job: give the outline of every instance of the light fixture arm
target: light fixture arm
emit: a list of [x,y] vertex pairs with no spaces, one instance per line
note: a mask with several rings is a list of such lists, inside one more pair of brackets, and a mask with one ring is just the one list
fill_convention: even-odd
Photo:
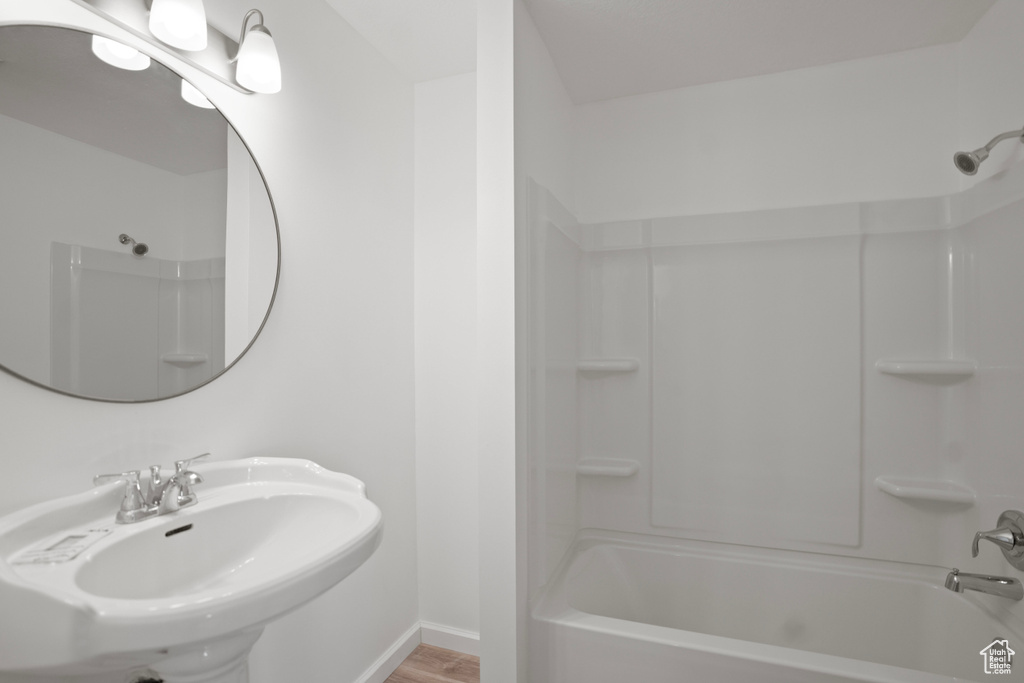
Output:
[[257,9],[251,9],[244,17],[237,51],[231,60],[236,66],[235,80],[242,86],[252,91],[265,94],[272,94],[281,91],[281,64],[273,36],[263,23],[264,19],[262,12]]
[[258,19],[255,26],[251,30],[266,30],[264,26],[264,17],[262,13],[259,9],[250,9],[244,17],[240,35],[237,44],[234,56],[228,62],[233,63],[237,61],[243,43],[248,29],[248,24],[251,17],[258,14]]

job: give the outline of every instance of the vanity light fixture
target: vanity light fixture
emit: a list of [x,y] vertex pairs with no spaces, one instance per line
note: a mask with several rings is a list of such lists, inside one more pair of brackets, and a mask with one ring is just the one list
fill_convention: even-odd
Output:
[[264,23],[263,13],[257,9],[250,10],[244,17],[238,44],[215,27],[207,25],[203,0],[68,0],[110,21],[142,40],[169,53],[220,82],[240,92],[272,94],[281,91],[281,65],[274,39]]
[[215,108],[211,101],[200,92],[197,88],[187,81],[183,79],[181,82],[181,98],[190,104],[201,108],[210,109]]
[[150,65],[151,61],[150,57],[133,48],[116,41],[93,34],[91,50],[102,61],[112,66],[126,70],[139,71],[147,69]]
[[186,51],[201,51],[207,47],[207,27],[205,10],[202,0],[153,0],[150,10],[149,21],[149,30],[160,41]]
[[[254,92],[272,94],[281,91],[281,66],[275,43],[270,32],[265,26],[262,11],[253,8],[244,16],[238,51],[234,59],[236,63],[236,73],[235,78],[239,85]],[[254,25],[248,26],[252,17],[256,17]]]

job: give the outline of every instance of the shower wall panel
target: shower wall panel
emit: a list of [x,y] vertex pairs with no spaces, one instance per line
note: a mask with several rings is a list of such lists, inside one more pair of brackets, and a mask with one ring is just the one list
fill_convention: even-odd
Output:
[[576,221],[552,195],[535,184],[531,184],[529,196],[531,218],[530,231],[530,325],[531,329],[529,419],[529,497],[533,502],[529,518],[529,584],[531,589],[543,585],[551,575],[578,530],[576,465],[579,454],[577,414],[577,366],[581,302],[579,290],[581,252]]
[[1024,219],[1024,201],[1017,201],[975,221],[962,231],[965,260],[971,265],[965,285],[965,320],[966,344],[972,357],[979,361],[978,371],[962,388],[964,395],[963,446],[951,454],[951,459],[964,477],[998,498],[982,514],[979,528],[987,528],[1000,512],[1003,503],[1019,505],[1024,497],[1024,401]]
[[855,546],[859,541],[860,403],[860,236],[652,249],[654,300],[652,525],[700,532],[723,541],[760,544],[796,540]]
[[[588,294],[584,300],[581,323],[580,357],[584,359],[634,359],[640,367],[649,367],[649,255],[645,250],[628,250],[586,253],[582,261],[583,291]],[[637,449],[646,449],[649,444],[649,419],[650,383],[646,372],[579,372],[580,390],[578,394],[581,459],[604,460],[634,459]],[[613,297],[594,297],[592,292],[616,292]],[[614,420],[604,419],[609,415],[617,416]]]

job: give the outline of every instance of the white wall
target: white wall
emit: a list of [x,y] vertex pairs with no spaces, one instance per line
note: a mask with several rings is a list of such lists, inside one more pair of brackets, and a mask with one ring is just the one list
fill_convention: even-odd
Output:
[[576,110],[567,93],[548,50],[522,0],[515,0],[515,69],[516,79],[515,102],[516,156],[517,192],[524,198],[525,179],[529,177],[553,194],[554,198],[572,213],[576,211],[574,187],[578,180],[573,162],[573,147]]
[[479,548],[476,371],[477,352],[476,321],[476,90],[475,73],[416,84],[414,286],[416,405],[416,472],[419,608],[426,641],[454,631],[463,641],[432,643],[465,651],[479,633]]
[[958,174],[950,162],[956,142],[956,45],[943,45],[890,55],[578,106],[574,156],[576,218],[585,223],[938,195],[958,188]]
[[[164,402],[135,405],[111,405],[59,396],[0,373],[0,407],[5,417],[0,439],[6,473],[0,485],[0,511],[7,512],[50,497],[88,489],[94,473],[129,469],[211,450],[216,458],[278,455],[311,459],[364,480],[384,516],[384,542],[366,564],[325,595],[269,627],[251,655],[251,681],[354,681],[417,622],[413,354],[413,88],[325,4],[268,0],[261,5],[283,58],[284,90],[276,96],[246,96],[211,82],[193,69],[181,71],[205,89],[250,146],[266,174],[281,224],[284,261],[278,298],[268,324],[250,352],[227,375],[193,393]],[[61,0],[1,0],[0,21],[46,20],[98,25],[88,12]],[[211,20],[236,28],[249,4],[230,0],[212,0],[206,4]]]
[[526,461],[519,451],[522,441],[516,396],[521,381],[518,351],[526,341],[518,324],[516,267],[514,121],[513,0],[477,0],[477,232],[478,410],[480,518],[480,648],[482,683],[525,680],[525,585],[525,505],[520,505]]

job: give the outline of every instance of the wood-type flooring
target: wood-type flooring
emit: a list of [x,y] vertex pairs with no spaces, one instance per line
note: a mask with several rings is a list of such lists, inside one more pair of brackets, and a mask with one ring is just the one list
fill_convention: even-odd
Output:
[[384,683],[479,683],[480,677],[479,658],[430,645],[420,644]]

